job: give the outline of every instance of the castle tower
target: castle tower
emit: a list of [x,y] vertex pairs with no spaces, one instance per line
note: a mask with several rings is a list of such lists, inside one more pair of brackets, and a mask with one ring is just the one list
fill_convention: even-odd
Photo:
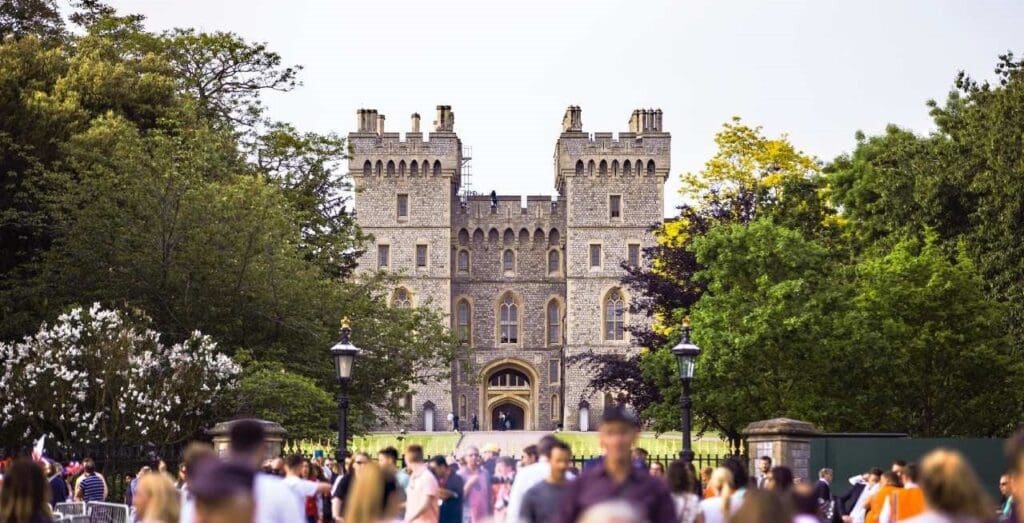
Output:
[[[375,238],[358,261],[360,271],[386,270],[403,276],[390,297],[392,306],[405,307],[429,305],[445,315],[450,314],[451,274],[452,209],[457,208],[457,192],[460,181],[461,143],[454,131],[454,114],[449,106],[437,106],[437,118],[427,140],[419,130],[420,114],[411,115],[411,129],[402,141],[400,133],[385,131],[385,116],[372,109],[357,110],[356,131],[349,134],[348,139],[353,151],[349,161],[349,170],[355,185],[355,207],[359,226]],[[448,428],[446,418],[453,408],[450,382],[424,385],[402,401],[411,414],[406,427],[416,430],[444,430]]]
[[[620,132],[616,140],[611,132],[597,132],[592,135],[583,132],[581,108],[571,105],[566,111],[555,153],[555,183],[566,210],[566,285],[567,305],[565,358],[585,352],[628,354],[633,350],[626,325],[650,321],[642,317],[631,317],[628,310],[631,293],[619,283],[624,274],[621,263],[643,263],[642,251],[655,243],[650,227],[663,222],[664,184],[670,169],[670,135],[662,130],[662,110],[638,109],[630,115],[628,132]],[[594,397],[586,392],[589,378],[583,368],[566,368],[565,374],[574,378],[567,381],[564,393],[564,425],[567,430],[593,430],[603,408],[615,399],[608,395]]]

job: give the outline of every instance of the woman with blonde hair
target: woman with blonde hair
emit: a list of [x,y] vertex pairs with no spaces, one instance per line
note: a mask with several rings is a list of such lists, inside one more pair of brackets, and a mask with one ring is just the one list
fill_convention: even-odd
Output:
[[145,523],[174,523],[179,521],[181,505],[179,493],[172,479],[166,473],[152,472],[142,476],[138,483],[133,500],[133,506],[136,511],[137,522]]
[[362,466],[355,478],[348,497],[344,517],[344,523],[376,523],[393,521],[397,519],[401,506],[401,500],[398,491],[398,485],[394,475],[382,470],[376,463],[371,462]]
[[725,523],[728,519],[731,509],[733,475],[731,471],[723,467],[719,467],[713,471],[709,483],[710,488],[714,491],[715,496],[700,501],[697,523]]
[[906,521],[910,523],[977,523],[991,520],[996,507],[980,484],[976,475],[961,453],[947,449],[938,449],[926,455],[921,464],[919,486],[922,490],[928,511]]

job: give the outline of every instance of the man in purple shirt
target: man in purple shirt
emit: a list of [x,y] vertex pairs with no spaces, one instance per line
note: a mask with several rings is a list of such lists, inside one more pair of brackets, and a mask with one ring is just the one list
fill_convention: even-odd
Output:
[[605,411],[599,430],[599,442],[604,452],[604,461],[585,470],[578,480],[569,484],[561,508],[555,520],[560,523],[573,523],[589,508],[600,503],[612,500],[622,500],[628,502],[650,523],[676,523],[677,519],[669,490],[664,482],[633,466],[631,450],[639,435],[639,424],[635,417],[621,407],[611,407]]

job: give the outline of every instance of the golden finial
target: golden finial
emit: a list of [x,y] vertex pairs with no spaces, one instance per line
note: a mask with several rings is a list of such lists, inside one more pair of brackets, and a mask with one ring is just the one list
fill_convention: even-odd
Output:
[[690,328],[691,324],[690,323],[689,315],[683,317],[682,324],[683,328]]
[[347,329],[351,330],[350,327],[350,321],[348,316],[346,316],[341,319],[341,328],[343,329]]

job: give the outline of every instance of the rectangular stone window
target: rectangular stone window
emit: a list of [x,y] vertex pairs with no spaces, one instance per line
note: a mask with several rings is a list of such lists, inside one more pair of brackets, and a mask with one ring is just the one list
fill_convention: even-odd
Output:
[[635,267],[640,265],[640,244],[628,244],[628,264]]
[[408,218],[408,194],[397,194],[397,215],[399,219]]
[[390,245],[383,244],[378,246],[378,268],[385,269],[389,267],[390,261]]
[[559,360],[549,360],[549,383],[559,383],[560,364]]
[[621,195],[609,195],[609,215],[610,219],[617,219],[621,218]]
[[416,245],[416,268],[427,268],[427,259],[428,245]]
[[590,266],[593,270],[593,268],[600,268],[602,265],[602,249],[600,244],[591,244],[589,249],[590,261]]

